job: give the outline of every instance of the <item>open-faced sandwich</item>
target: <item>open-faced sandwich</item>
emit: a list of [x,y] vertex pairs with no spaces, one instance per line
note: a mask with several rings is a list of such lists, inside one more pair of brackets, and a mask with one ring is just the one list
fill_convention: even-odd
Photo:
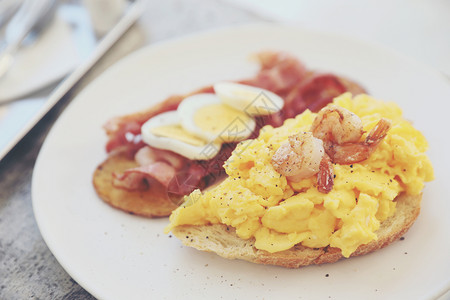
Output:
[[166,233],[171,232],[185,244],[201,250],[214,252],[223,257],[294,268],[307,265],[334,262],[342,258],[369,253],[392,243],[408,230],[418,216],[424,183],[433,179],[433,168],[426,154],[427,142],[423,135],[402,117],[402,111],[396,104],[376,100],[364,94],[354,97],[349,93],[345,93],[316,113],[307,110],[294,118],[286,120],[281,127],[275,128],[269,125],[262,128],[257,138],[245,140],[239,144],[225,163],[226,179],[216,186],[205,191],[195,190],[188,196],[184,197],[185,202],[171,214]]
[[98,195],[109,204],[130,213],[151,217],[168,216],[182,201],[183,197],[198,189],[203,190],[227,176],[222,166],[238,143],[244,139],[257,137],[260,129],[265,125],[280,126],[285,119],[292,118],[306,109],[317,111],[326,105],[335,97],[347,91],[357,94],[364,91],[359,85],[342,77],[310,71],[294,57],[285,53],[271,52],[264,52],[254,55],[262,67],[255,77],[235,82],[220,82],[185,95],[175,95],[147,110],[112,119],[104,126],[109,139],[106,148],[109,156],[97,168],[93,176],[93,184]]

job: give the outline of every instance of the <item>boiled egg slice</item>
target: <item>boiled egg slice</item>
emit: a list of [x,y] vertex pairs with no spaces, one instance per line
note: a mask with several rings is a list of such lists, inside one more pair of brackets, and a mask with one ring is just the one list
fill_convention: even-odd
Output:
[[279,96],[272,92],[265,89],[255,87],[231,82],[222,82],[214,84],[214,90],[217,96],[225,103],[239,110],[251,115],[267,115],[275,113],[281,110],[284,105],[284,100]]
[[221,147],[221,143],[209,142],[183,129],[180,123],[179,115],[177,111],[169,111],[155,116],[143,124],[141,128],[141,132],[142,140],[147,144],[155,148],[169,150],[179,154],[192,160],[207,160],[213,158],[219,151]]
[[215,141],[220,143],[233,142],[237,142],[248,138],[254,130],[256,125],[255,121],[251,116],[240,110],[225,104],[214,94],[198,94],[186,98],[180,104],[177,110],[179,114],[182,126],[185,130],[190,132],[197,136],[209,141]]

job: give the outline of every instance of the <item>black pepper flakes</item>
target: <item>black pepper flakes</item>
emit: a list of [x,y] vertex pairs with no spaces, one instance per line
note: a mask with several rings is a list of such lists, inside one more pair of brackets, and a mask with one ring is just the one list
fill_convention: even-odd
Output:
[[326,274],[325,277],[329,277],[329,274]]

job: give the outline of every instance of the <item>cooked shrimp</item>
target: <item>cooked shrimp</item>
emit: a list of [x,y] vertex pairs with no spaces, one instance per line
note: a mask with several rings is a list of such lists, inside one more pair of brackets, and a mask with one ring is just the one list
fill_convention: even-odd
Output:
[[311,132],[303,132],[290,136],[287,142],[281,145],[281,146],[272,157],[272,164],[277,172],[286,176],[291,181],[297,182],[302,179],[307,178],[316,174],[319,172],[320,163],[325,152],[323,147],[323,143],[321,140],[314,137]]
[[387,133],[391,127],[391,123],[389,120],[382,118],[370,132],[364,141],[359,143],[345,143],[341,145],[335,144],[330,147],[327,152],[330,156],[334,163],[345,164],[349,164],[359,162],[369,158],[370,154],[375,150],[378,145],[385,137]]
[[311,131],[315,137],[320,139],[327,143],[330,142],[334,144],[338,144],[358,142],[363,134],[364,133],[361,119],[358,116],[346,109],[336,105],[330,104],[319,111],[311,127]]
[[323,140],[326,153],[330,156],[332,162],[342,164],[349,164],[359,162],[368,158],[378,145],[385,137],[391,126],[391,122],[386,119],[381,119],[363,142],[359,142],[364,132],[361,119],[356,115],[344,108],[334,105],[328,105],[318,113],[312,125],[311,130],[314,136]]
[[317,184],[319,192],[324,193],[328,193],[332,190],[334,183],[334,169],[330,157],[326,154],[325,153],[320,163],[318,175],[317,173]]
[[378,145],[385,137],[391,126],[391,122],[383,117],[370,132],[364,141],[359,142],[364,132],[360,118],[346,109],[334,105],[330,105],[319,112],[311,128],[311,132],[302,132],[289,137],[287,142],[282,145],[273,156],[271,161],[273,166],[276,171],[285,176],[292,182],[298,182],[303,179],[317,174],[317,182],[318,190],[323,193],[327,193],[332,190],[334,182],[334,172],[333,163],[348,164],[359,162],[368,158]]
[[392,125],[391,121],[387,119],[383,118],[380,119],[380,120],[370,132],[367,136],[364,143],[373,149],[384,139],[390,129]]

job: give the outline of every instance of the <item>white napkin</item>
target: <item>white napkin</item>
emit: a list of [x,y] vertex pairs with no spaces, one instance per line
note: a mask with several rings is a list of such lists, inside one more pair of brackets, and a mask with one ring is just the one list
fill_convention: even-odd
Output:
[[48,27],[44,30],[39,38],[30,45],[22,47],[15,57],[14,65],[0,80],[0,103],[6,101],[22,97],[43,88],[57,81],[77,66],[81,59],[76,47],[70,26],[64,21],[57,16]]

